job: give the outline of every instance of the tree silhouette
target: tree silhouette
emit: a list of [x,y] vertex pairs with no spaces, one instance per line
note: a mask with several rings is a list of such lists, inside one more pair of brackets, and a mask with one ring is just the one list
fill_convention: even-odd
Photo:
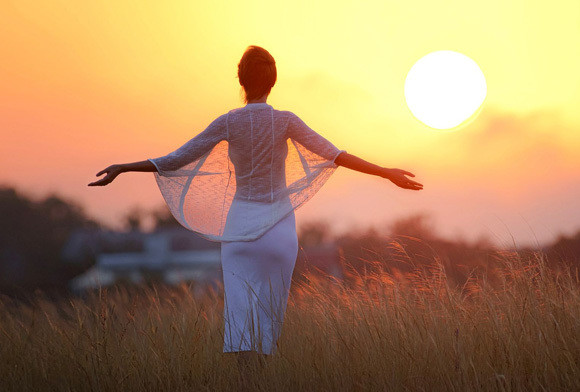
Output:
[[86,216],[82,209],[79,205],[55,195],[50,195],[39,201],[35,201],[20,193],[14,188],[4,186],[0,188],[0,255],[0,291],[10,293],[23,292],[39,288],[43,289],[62,290],[66,287],[66,282],[78,272],[74,266],[62,262],[60,255],[62,248],[73,231],[79,228],[98,228],[99,224]]
[[154,228],[156,229],[181,226],[180,224],[174,217],[171,213],[166,204],[165,204],[150,212],[154,222]]
[[312,221],[301,225],[298,231],[298,236],[299,244],[303,247],[310,247],[319,245],[329,240],[330,238],[330,226],[328,222],[318,220],[320,221]]

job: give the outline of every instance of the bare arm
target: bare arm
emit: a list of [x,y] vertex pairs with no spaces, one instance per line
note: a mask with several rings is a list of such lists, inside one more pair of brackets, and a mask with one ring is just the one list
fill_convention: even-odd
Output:
[[336,165],[343,166],[353,170],[368,174],[375,175],[388,179],[396,185],[404,189],[419,190],[423,189],[423,185],[404,176],[409,176],[414,177],[414,174],[404,170],[398,169],[385,168],[374,164],[346,152],[343,152],[338,155],[334,161]]
[[206,129],[188,141],[179,148],[171,153],[161,157],[137,162],[122,164],[115,164],[108,167],[96,174],[98,176],[107,173],[106,177],[87,185],[91,186],[101,186],[109,184],[121,173],[134,171],[141,172],[162,172],[168,170],[175,170],[184,166],[198,159],[213,148],[215,145],[226,138],[226,127],[227,113],[219,117],[210,123]]
[[106,173],[108,174],[103,178],[94,182],[88,184],[88,186],[102,186],[106,185],[110,183],[121,173],[134,171],[141,172],[156,172],[157,170],[153,163],[147,160],[142,161],[124,164],[115,164],[108,167],[96,174],[96,177]]

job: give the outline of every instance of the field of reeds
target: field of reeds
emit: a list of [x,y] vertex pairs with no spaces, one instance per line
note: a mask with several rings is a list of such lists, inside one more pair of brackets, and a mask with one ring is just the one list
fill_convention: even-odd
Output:
[[[484,275],[474,277],[461,286],[451,286],[441,263],[435,258],[428,265],[420,264],[402,278],[374,268],[372,273],[350,271],[349,280],[341,281],[316,275],[301,280],[293,286],[277,354],[247,380],[252,391],[580,391],[580,284],[576,268],[549,269],[540,251],[525,259],[516,252],[500,252],[496,261],[493,285]],[[223,334],[223,301],[221,291],[210,291],[200,297],[193,295],[192,287],[185,285],[178,288],[158,286],[103,289],[86,297],[55,301],[38,294],[28,303],[3,299],[0,305],[0,391],[239,391],[240,383],[236,358],[222,354]]]

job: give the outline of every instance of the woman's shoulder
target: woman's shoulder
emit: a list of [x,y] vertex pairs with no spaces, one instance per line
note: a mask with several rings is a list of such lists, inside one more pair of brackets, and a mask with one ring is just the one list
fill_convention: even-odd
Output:
[[231,109],[224,114],[226,115],[239,113],[245,108],[243,107],[237,107],[232,109]]
[[284,119],[289,122],[289,121],[293,121],[300,120],[299,116],[294,113],[293,111],[289,110],[278,110],[274,109],[274,110],[277,115],[277,117]]
[[298,116],[291,111],[287,110],[277,110],[278,113],[282,116],[290,118],[291,117],[296,117]]

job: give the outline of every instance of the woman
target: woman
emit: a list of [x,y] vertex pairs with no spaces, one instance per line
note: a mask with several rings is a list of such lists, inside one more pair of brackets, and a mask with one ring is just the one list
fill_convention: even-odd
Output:
[[261,47],[249,46],[243,55],[238,67],[238,77],[244,93],[245,106],[232,110],[216,119],[202,132],[172,153],[158,158],[133,163],[112,165],[96,174],[106,176],[88,186],[101,186],[109,184],[121,173],[132,171],[154,172],[157,183],[173,215],[183,226],[207,239],[220,242],[224,283],[224,352],[235,352],[244,361],[253,356],[274,354],[287,303],[290,284],[298,249],[294,211],[316,193],[338,166],[382,177],[405,189],[420,190],[422,185],[406,177],[415,175],[403,170],[380,167],[339,149],[309,127],[292,112],[276,110],[266,102],[277,77],[275,62],[271,54]]

